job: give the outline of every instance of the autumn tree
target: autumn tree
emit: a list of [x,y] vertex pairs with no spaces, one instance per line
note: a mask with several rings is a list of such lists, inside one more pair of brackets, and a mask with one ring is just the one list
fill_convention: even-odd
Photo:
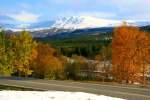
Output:
[[13,73],[13,68],[12,63],[13,59],[12,44],[10,40],[9,39],[9,38],[3,30],[0,32],[0,74],[5,75],[11,75],[12,71]]
[[138,64],[140,67],[140,71],[142,74],[142,83],[145,85],[146,80],[145,75],[150,72],[147,72],[150,70],[148,70],[150,62],[150,37],[149,33],[144,32],[140,31],[139,35],[141,35],[135,39],[137,39],[136,44],[136,48],[137,60]]
[[123,26],[116,28],[114,31],[113,39],[112,44],[112,63],[113,65],[112,72],[116,81],[121,82],[124,80],[127,82],[125,83],[136,81],[134,80],[138,79],[139,73],[141,73],[141,69],[145,68],[143,66],[148,62],[149,54],[149,46],[150,48],[149,36],[147,33],[143,32],[140,31],[139,28],[131,26],[123,25]]
[[68,79],[76,79],[74,80],[79,79],[83,78],[78,74],[82,73],[80,72],[84,70],[85,71],[86,70],[87,72],[88,68],[88,67],[86,59],[82,56],[73,55],[70,59],[69,57],[69,60],[65,68],[65,73]]
[[106,79],[107,77],[107,80],[109,75],[110,75],[111,66],[112,52],[111,44],[110,44],[106,46],[104,46],[102,47],[99,53],[95,56],[95,60],[96,60],[103,64],[102,70],[103,74],[102,72],[103,75],[101,77],[103,78],[103,82],[105,78]]
[[106,46],[102,46],[101,50],[99,52],[95,57],[95,60],[102,61],[106,61],[111,60],[112,50],[111,51],[112,47],[111,49],[111,44],[110,44]]
[[57,55],[57,51],[53,48],[47,44],[38,43],[38,46],[36,48],[37,52],[37,56],[36,59],[33,60],[31,64],[33,71],[33,76],[40,78],[44,78],[53,79],[62,78],[63,76],[63,69],[64,71],[63,66],[64,62],[63,62],[65,58],[64,58],[61,56]]
[[14,53],[14,62],[13,60],[14,72],[15,72],[19,74],[19,76],[22,75],[27,76],[32,74],[32,70],[30,68],[29,63],[30,65],[31,56],[35,47],[36,47],[36,43],[33,39],[31,35],[26,31],[22,31],[21,33],[11,36],[11,38],[13,46],[12,48]]

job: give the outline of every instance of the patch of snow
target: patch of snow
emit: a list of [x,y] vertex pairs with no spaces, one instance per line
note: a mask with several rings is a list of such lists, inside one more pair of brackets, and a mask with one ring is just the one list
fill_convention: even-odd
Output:
[[92,94],[88,93],[78,92],[71,92],[55,91],[0,91],[0,100],[126,100],[124,99],[112,97],[101,95]]

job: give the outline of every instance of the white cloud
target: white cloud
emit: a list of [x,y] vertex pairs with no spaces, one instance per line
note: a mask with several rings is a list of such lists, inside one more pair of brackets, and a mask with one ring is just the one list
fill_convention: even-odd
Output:
[[149,3],[150,5],[150,0],[129,0],[131,1],[123,0],[111,0],[113,1],[113,5],[117,5],[116,6],[118,9],[119,14],[120,14],[129,19],[143,20],[144,19],[150,20],[150,10]]
[[15,14],[10,15],[10,17],[17,21],[24,22],[36,22],[38,20],[39,16],[40,15],[37,15],[30,13],[22,11],[21,13]]
[[[150,20],[150,10],[149,3],[150,5],[150,0],[108,0],[110,1],[104,0],[53,0],[48,0],[52,2],[52,1],[59,4],[62,4],[68,7],[72,7],[69,9],[74,9],[69,12],[64,12],[65,14],[62,15],[67,15],[84,15],[82,14],[96,16],[104,18],[112,18],[125,19],[130,20],[128,19],[135,20]],[[75,12],[72,11],[77,11]],[[72,12],[73,13],[69,13],[71,12]]]
[[71,16],[88,16],[102,18],[109,18],[107,19],[111,18],[114,18],[118,16],[114,13],[108,12],[78,12],[74,13],[69,11],[66,12],[65,12],[58,14],[58,17],[62,17]]
[[113,18],[117,16],[115,13],[107,12],[85,12],[87,13],[82,13],[79,15],[86,16],[90,16],[102,18]]

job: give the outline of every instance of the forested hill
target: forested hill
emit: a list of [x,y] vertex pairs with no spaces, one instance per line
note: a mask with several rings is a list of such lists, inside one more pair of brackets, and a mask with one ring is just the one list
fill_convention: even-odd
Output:
[[146,26],[141,27],[141,29],[145,31],[150,32],[150,25]]

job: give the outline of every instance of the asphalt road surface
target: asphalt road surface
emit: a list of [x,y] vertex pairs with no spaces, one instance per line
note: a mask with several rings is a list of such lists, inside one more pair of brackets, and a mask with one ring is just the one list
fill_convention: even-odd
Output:
[[135,86],[118,85],[107,85],[101,84],[83,83],[79,82],[63,81],[49,80],[31,79],[12,78],[11,78],[0,78],[0,85],[16,86],[17,87],[29,88],[38,90],[42,90],[47,91],[47,90],[62,91],[82,92],[92,93],[100,95],[104,95],[109,96],[121,98],[129,100],[150,100],[150,89],[146,88],[134,87]]

